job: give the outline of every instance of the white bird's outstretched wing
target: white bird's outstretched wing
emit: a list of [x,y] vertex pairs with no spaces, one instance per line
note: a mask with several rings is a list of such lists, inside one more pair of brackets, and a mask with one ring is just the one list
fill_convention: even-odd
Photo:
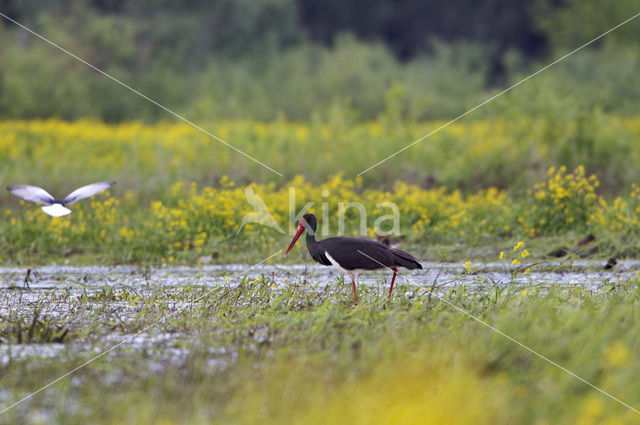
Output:
[[45,205],[49,205],[55,200],[53,196],[40,187],[28,185],[13,185],[7,187],[7,190],[16,196],[28,201],[40,203]]
[[110,181],[108,182],[101,182],[95,183],[81,187],[77,189],[72,192],[64,199],[63,204],[68,205],[72,204],[82,199],[88,198],[106,189],[116,183],[115,181]]

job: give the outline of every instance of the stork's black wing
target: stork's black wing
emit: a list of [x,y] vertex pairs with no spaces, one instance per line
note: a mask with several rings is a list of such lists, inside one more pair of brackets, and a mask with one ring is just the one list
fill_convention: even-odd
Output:
[[316,244],[318,250],[320,254],[328,253],[341,267],[347,270],[361,269],[368,270],[372,270],[395,266],[393,256],[390,248],[386,245],[380,242],[373,240],[361,238],[335,237],[322,240]]

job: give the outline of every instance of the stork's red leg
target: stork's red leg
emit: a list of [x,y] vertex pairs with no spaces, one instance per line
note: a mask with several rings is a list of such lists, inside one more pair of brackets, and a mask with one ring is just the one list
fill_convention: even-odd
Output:
[[397,267],[392,267],[393,273],[392,281],[391,284],[389,292],[389,297],[390,299],[391,295],[394,285],[395,280],[397,273]]
[[354,305],[357,306],[358,304],[357,290],[356,287],[355,279],[353,277],[351,278],[352,282],[352,289],[354,297]]

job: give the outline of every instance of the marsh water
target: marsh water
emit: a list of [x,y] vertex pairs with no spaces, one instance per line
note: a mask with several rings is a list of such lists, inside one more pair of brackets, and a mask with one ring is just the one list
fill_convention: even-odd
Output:
[[[85,266],[81,267],[54,265],[33,268],[21,267],[0,267],[0,291],[23,289],[25,297],[44,291],[59,290],[81,292],[105,286],[123,286],[133,287],[199,285],[210,287],[238,282],[245,276],[250,279],[269,277],[278,285],[285,285],[289,282],[304,280],[325,283],[334,283],[344,275],[334,268],[312,264],[296,265],[264,265],[231,264],[224,265],[157,267],[123,266]],[[423,270],[400,270],[398,280],[412,286],[429,287],[435,282],[437,287],[447,287],[463,285],[475,286],[482,282],[500,285],[551,285],[580,286],[597,290],[611,280],[620,281],[634,278],[640,269],[640,259],[618,263],[614,269],[606,270],[602,261],[545,262],[541,271],[530,266],[531,271],[525,274],[525,266],[519,266],[519,273],[513,276],[511,265],[495,262],[466,264],[462,263],[422,263]],[[358,285],[379,285],[390,280],[391,272],[387,270],[361,272],[358,277]],[[24,278],[30,269],[28,288]]]
[[[284,289],[289,285],[305,286],[309,290],[322,290],[330,286],[342,294],[334,296],[349,297],[350,283],[337,269],[312,264],[296,265],[257,265],[232,264],[222,265],[159,267],[119,266],[92,266],[78,267],[55,265],[32,268],[29,272],[26,267],[0,267],[0,319],[22,316],[27,320],[37,310],[40,317],[59,318],[63,321],[75,304],[67,301],[81,295],[88,296],[109,290],[117,291],[128,290],[143,296],[161,288],[169,291],[187,287],[215,287],[223,285],[233,286],[243,282],[268,279],[272,290]],[[402,271],[397,280],[397,291],[408,293],[434,287],[437,292],[463,286],[481,292],[488,288],[516,288],[558,286],[570,288],[574,287],[597,291],[618,284],[637,282],[640,261],[620,262],[614,269],[604,270],[604,261],[575,261],[571,262],[548,262],[525,274],[522,270],[514,276],[512,267],[507,263],[423,263],[423,270]],[[117,331],[102,335],[99,344],[39,343],[25,343],[0,339],[0,366],[13,360],[35,357],[43,359],[61,356],[75,356],[78,350],[92,350],[96,352],[127,339],[124,347],[142,350],[162,346],[162,355],[158,360],[159,364],[165,361],[181,362],[187,355],[189,350],[172,344],[181,335],[154,330],[131,337]],[[380,270],[360,273],[357,285],[385,291],[391,279],[390,271]],[[123,320],[136,314],[134,306],[116,298],[87,304],[98,314],[109,303]],[[216,363],[218,357],[229,357],[224,349],[216,348],[212,354],[212,363]],[[176,301],[174,308],[180,310],[181,301]]]

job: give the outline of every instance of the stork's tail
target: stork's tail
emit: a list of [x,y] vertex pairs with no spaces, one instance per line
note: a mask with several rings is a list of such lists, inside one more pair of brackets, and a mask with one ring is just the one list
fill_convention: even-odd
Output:
[[393,259],[396,266],[403,267],[407,269],[422,269],[422,265],[410,254],[404,251],[397,249],[392,249]]

